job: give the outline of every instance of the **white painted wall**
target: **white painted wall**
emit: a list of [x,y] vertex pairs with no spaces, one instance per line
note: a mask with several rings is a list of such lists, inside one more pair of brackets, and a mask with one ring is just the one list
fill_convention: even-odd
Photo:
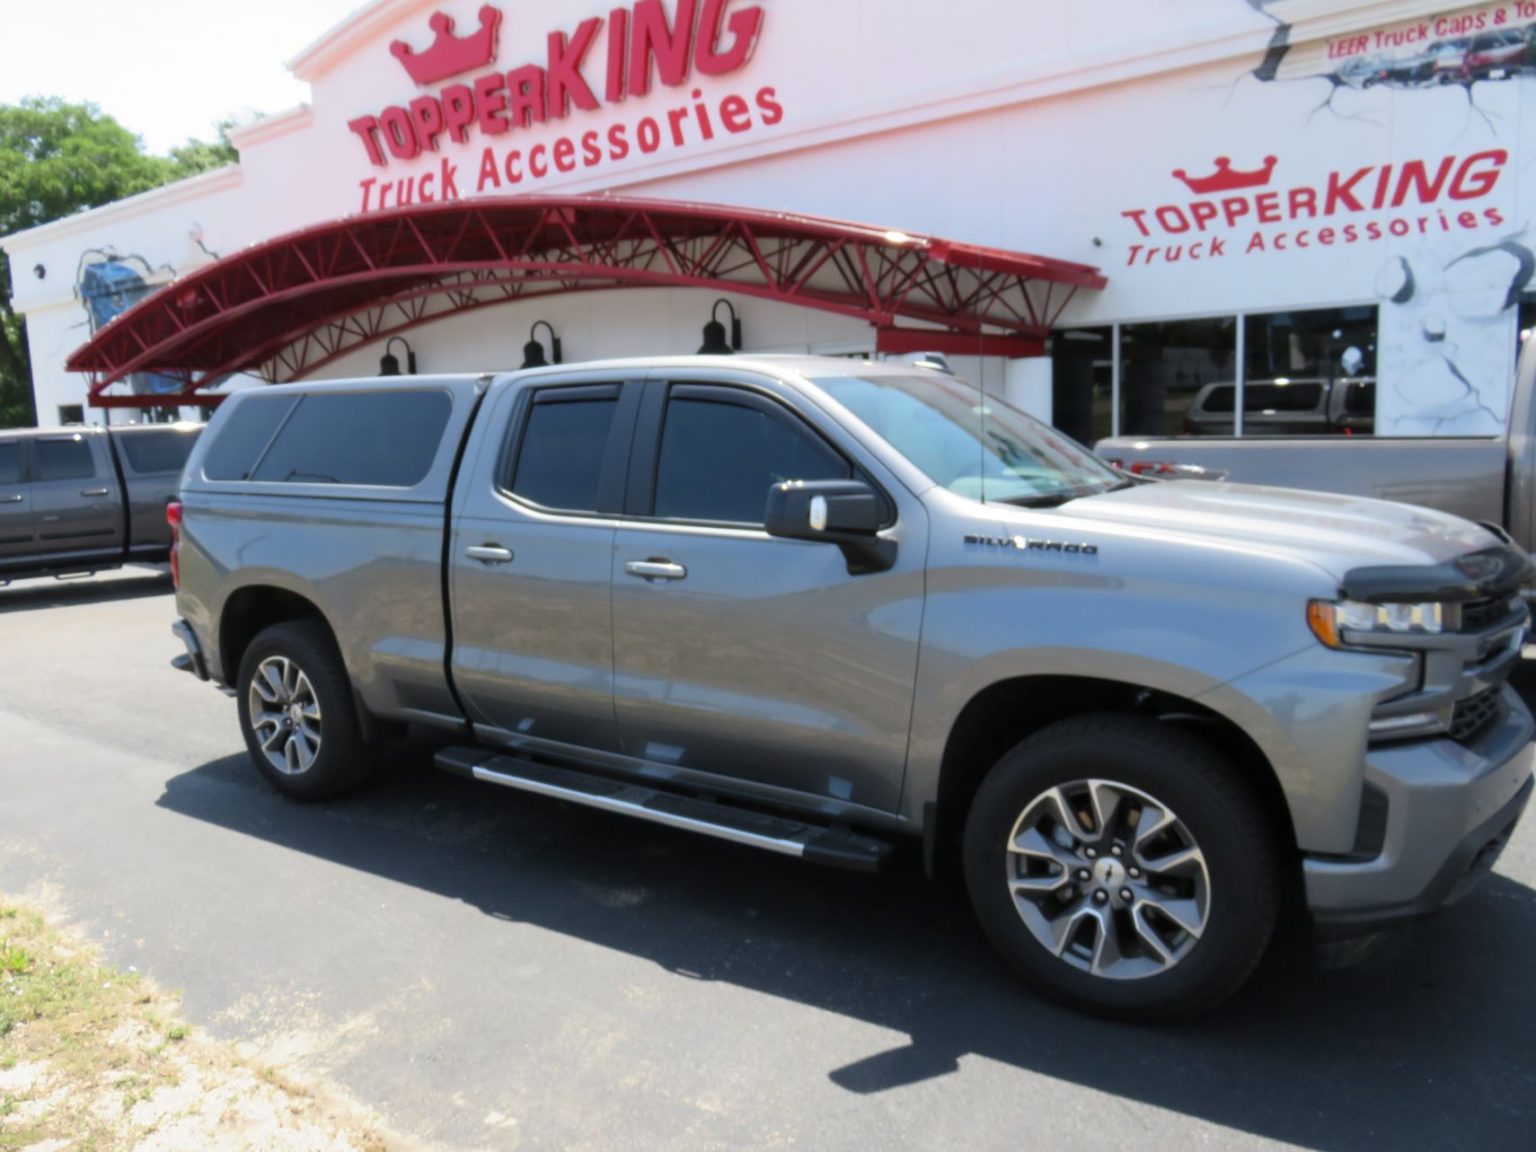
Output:
[[[461,194],[471,196],[487,148],[499,169],[512,149],[525,156],[559,139],[665,117],[698,98],[709,109],[771,89],[783,120],[704,141],[690,119],[685,143],[487,192],[594,192],[603,190],[825,215],[1097,264],[1110,276],[1109,289],[1074,297],[1067,319],[1090,323],[1380,302],[1383,372],[1414,381],[1382,402],[1397,431],[1485,431],[1483,416],[1447,426],[1440,410],[1469,374],[1496,426],[1507,393],[1514,320],[1509,308],[1488,309],[1506,260],[1457,261],[1482,246],[1519,242],[1536,212],[1536,180],[1527,176],[1536,142],[1536,77],[1445,87],[1351,87],[1324,76],[1340,46],[1406,21],[1439,19],[1442,9],[1423,0],[1110,0],[1070,5],[1044,0],[959,0],[946,4],[761,0],[762,34],[744,67],[545,124],[452,144],[412,162],[373,166],[346,122],[421,95],[388,50],[393,39],[426,46],[428,15],[443,10],[472,30],[482,0],[378,0],[298,59],[297,72],[312,82],[314,107],[259,124],[242,135],[240,169],[160,191],[3,241],[18,272],[16,306],[28,313],[41,413],[84,398],[84,383],[62,371],[63,355],[84,337],[71,279],[83,251],[109,248],[185,274],[209,258],[191,236],[219,255],[364,207],[360,182],[454,172]],[[1201,260],[1143,262],[1188,237],[1142,236],[1135,221],[1203,199],[1174,175],[1210,175],[1219,156],[1248,171],[1275,157],[1268,183],[1243,195],[1326,187],[1355,171],[1501,152],[1496,181],[1472,198],[1427,209],[1339,211],[1326,221],[1215,220],[1190,233],[1207,244]],[[487,309],[414,332],[424,366],[451,368],[504,367],[517,361],[531,320],[550,317],[566,342],[568,358],[692,350],[709,301],[690,293],[632,291]],[[533,9],[504,5],[497,70],[544,59],[547,35],[608,14],[618,0],[552,0]],[[868,330],[846,321],[751,301],[739,304],[753,348],[868,341]],[[955,363],[1048,415],[1049,385],[1040,367]],[[1424,216],[1430,231],[1366,242],[1299,245],[1295,233]],[[1420,292],[1407,304],[1379,300],[1383,273],[1401,259],[1416,268]],[[1253,74],[1284,23],[1294,47],[1272,80]],[[601,96],[607,28],[594,41],[584,73]],[[373,370],[380,351],[363,349],[323,374]],[[1428,323],[1450,333],[1432,349],[1420,336]],[[1512,5],[1466,6],[1489,20]],[[1454,373],[1445,367],[1445,344],[1458,348]],[[25,273],[40,262],[49,272],[40,282]],[[748,0],[732,0],[727,14],[751,10]],[[1437,232],[1441,206],[1455,225]]]

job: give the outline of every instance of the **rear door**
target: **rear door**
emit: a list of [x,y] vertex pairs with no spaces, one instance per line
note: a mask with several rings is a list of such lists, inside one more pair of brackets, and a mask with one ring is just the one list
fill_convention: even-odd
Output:
[[45,556],[86,560],[117,553],[122,545],[122,514],[115,477],[111,473],[104,439],[79,433],[42,434],[33,440],[32,501],[38,551]]
[[[619,724],[626,754],[677,769],[888,811],[899,807],[923,609],[926,520],[920,504],[896,485],[869,474],[850,457],[853,445],[834,443],[835,427],[814,427],[804,404],[745,385],[651,381],[637,431],[626,521],[617,532],[613,563],[615,693]],[[893,538],[899,539],[896,567],[884,572],[850,576],[844,554],[834,545],[769,537],[762,527],[769,488],[780,481],[855,478],[873,480],[890,501]]]
[[574,383],[506,390],[492,396],[482,417],[488,432],[472,460],[466,460],[456,502],[449,557],[454,638],[451,672],[479,735],[492,742],[553,752],[568,749],[611,754],[620,750],[613,703],[610,591],[613,544],[640,384],[576,376]]
[[166,519],[166,505],[175,496],[181,473],[200,432],[198,427],[182,425],[135,429],[116,435],[115,440],[129,504],[128,516],[130,553],[135,556],[163,557],[170,545],[170,531]]
[[32,556],[35,550],[30,487],[27,481],[26,462],[28,443],[25,439],[0,439],[0,568],[23,561]]

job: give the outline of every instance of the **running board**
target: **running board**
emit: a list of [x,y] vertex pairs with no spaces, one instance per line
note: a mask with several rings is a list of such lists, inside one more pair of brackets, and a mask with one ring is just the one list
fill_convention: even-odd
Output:
[[457,775],[567,801],[822,864],[863,872],[875,872],[892,849],[889,843],[843,829],[804,823],[792,818],[770,815],[525,759],[506,757],[479,748],[449,748],[435,755],[435,766]]

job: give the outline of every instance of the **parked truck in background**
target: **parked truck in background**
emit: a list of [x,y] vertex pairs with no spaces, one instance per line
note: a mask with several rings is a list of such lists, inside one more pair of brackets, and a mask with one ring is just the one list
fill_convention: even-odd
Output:
[[199,424],[0,430],[0,585],[20,578],[102,571],[133,563],[163,563],[168,557],[172,534],[166,522],[166,507],[174,497],[181,472],[201,429]]
[[1405,437],[1353,435],[1269,435],[1260,422],[1243,438],[1204,436],[1185,438],[1122,436],[1099,441],[1094,450],[1112,464],[1142,476],[1216,479],[1373,497],[1436,509],[1503,530],[1521,548],[1530,552],[1536,544],[1536,339],[1526,342],[1516,371],[1506,434],[1486,437]]
[[897,837],[920,838],[929,865],[957,864],[982,927],[1007,961],[1038,988],[1098,1012],[1165,1018],[1213,1007],[1247,980],[1281,915],[1307,915],[1324,939],[1349,939],[1438,909],[1491,867],[1531,794],[1532,717],[1505,682],[1529,617],[1517,594],[1531,562],[1503,539],[1456,517],[1371,500],[1238,486],[1130,481],[1052,430],[950,376],[916,367],[812,358],[693,357],[566,366],[493,377],[398,378],[265,388],[230,397],[189,459],[177,507],[181,665],[231,691],[252,763],[280,792],[306,799],[335,795],[366,779],[377,743],[411,721],[453,733],[438,766],[474,779],[831,865],[874,869]]

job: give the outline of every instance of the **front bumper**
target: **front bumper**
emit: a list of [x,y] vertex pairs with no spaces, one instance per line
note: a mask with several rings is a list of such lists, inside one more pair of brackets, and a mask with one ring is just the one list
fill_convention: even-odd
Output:
[[1447,739],[1370,749],[1364,778],[1387,798],[1386,826],[1379,853],[1369,859],[1312,856],[1302,861],[1306,896],[1320,939],[1333,940],[1374,933],[1402,921],[1426,915],[1460,898],[1492,868],[1532,795],[1533,736],[1536,725],[1512,688],[1504,687],[1505,711],[1502,719],[1468,748]]

